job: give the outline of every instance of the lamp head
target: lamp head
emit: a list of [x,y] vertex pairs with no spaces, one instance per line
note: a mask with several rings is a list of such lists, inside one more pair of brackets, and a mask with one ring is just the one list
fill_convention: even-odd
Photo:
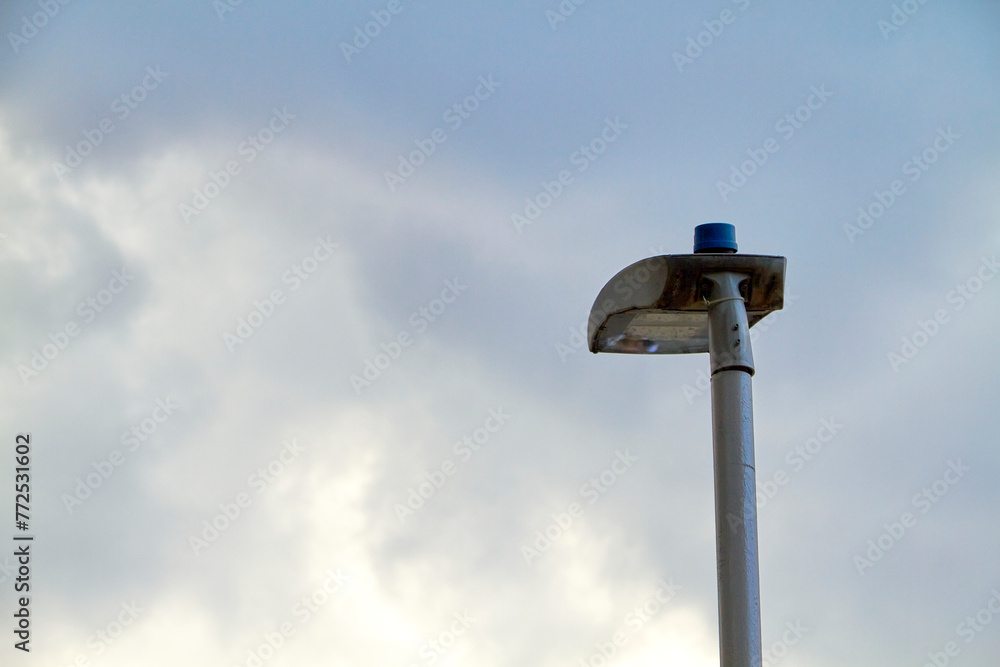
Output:
[[695,227],[695,254],[657,256],[635,263],[618,273],[600,292],[592,308],[588,324],[588,342],[591,351],[642,354],[667,354],[708,352],[708,307],[705,288],[708,274],[730,272],[745,275],[740,284],[740,293],[744,300],[750,327],[770,313],[783,307],[785,257],[736,254],[735,226],[725,223],[709,223]]

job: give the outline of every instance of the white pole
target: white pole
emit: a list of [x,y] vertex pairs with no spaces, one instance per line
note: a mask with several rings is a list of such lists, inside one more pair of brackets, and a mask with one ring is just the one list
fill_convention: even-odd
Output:
[[760,667],[762,663],[752,402],[751,379],[754,369],[745,303],[738,286],[747,276],[729,272],[708,274],[707,296],[709,304],[709,346],[711,369],[714,467],[715,481],[719,614],[721,667]]

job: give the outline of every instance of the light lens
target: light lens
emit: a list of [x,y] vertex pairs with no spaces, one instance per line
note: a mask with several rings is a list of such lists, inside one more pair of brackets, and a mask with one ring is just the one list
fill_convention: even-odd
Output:
[[617,314],[610,317],[603,328],[598,340],[598,351],[621,353],[652,354],[671,354],[701,352],[708,351],[708,321],[707,312],[697,312],[642,310]]

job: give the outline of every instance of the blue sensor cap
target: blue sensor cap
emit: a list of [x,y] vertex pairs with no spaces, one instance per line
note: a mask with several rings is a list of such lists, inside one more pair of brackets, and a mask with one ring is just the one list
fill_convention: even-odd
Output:
[[735,226],[728,223],[707,223],[696,226],[694,236],[694,253],[736,253],[737,249]]

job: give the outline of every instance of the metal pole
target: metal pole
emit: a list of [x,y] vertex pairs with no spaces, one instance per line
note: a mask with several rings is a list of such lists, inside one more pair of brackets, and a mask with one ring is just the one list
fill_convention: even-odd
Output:
[[715,484],[720,644],[721,667],[762,667],[754,452],[751,380],[754,369],[745,303],[738,286],[748,276],[729,272],[708,274],[709,344],[711,369],[714,466]]

